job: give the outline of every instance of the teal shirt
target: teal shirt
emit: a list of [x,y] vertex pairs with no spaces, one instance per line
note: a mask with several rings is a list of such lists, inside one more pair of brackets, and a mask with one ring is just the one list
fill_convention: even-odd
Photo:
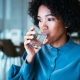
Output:
[[55,48],[49,44],[43,45],[39,52],[37,53],[35,58],[33,62],[29,64],[26,63],[25,59],[27,55],[26,51],[25,53],[24,51],[23,59],[24,61],[21,67],[20,66],[12,65],[8,72],[7,79],[8,80],[80,80],[80,45],[77,44],[73,42],[74,41],[70,38],[66,44],[58,48]]

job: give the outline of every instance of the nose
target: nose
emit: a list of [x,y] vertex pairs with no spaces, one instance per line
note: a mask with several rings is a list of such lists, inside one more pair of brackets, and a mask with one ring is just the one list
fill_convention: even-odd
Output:
[[44,21],[45,22],[41,22],[41,30],[43,31],[48,29],[48,26],[46,22]]
[[46,22],[41,22],[40,25],[40,30],[42,34],[47,34],[48,32],[48,26]]

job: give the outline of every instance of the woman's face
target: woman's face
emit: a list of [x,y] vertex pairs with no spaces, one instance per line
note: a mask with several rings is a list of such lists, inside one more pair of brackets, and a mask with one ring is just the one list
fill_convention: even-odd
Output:
[[63,22],[61,18],[57,19],[56,17],[51,14],[51,12],[46,6],[42,5],[41,5],[38,10],[38,13],[37,18],[39,22],[39,27],[41,31],[45,29],[48,31],[48,35],[44,42],[45,45],[45,43],[49,44],[53,45],[53,46],[57,44],[55,43],[59,44],[63,42],[61,41],[65,42],[62,40],[65,40],[66,34],[66,30],[64,26]]

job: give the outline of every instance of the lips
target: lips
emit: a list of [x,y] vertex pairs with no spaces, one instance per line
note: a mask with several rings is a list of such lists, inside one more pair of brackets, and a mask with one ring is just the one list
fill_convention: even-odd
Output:
[[48,31],[47,30],[43,30],[41,33],[41,34],[46,35],[48,35]]

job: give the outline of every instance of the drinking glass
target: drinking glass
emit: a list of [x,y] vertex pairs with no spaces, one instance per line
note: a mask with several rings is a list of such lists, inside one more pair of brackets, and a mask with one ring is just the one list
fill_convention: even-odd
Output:
[[30,46],[34,47],[37,51],[38,52],[41,48],[42,44],[43,46],[43,41],[46,39],[47,35],[48,34],[46,30],[44,30],[41,34],[40,30],[35,27],[35,30],[36,34],[32,36],[36,37],[35,38],[35,39],[31,41]]

